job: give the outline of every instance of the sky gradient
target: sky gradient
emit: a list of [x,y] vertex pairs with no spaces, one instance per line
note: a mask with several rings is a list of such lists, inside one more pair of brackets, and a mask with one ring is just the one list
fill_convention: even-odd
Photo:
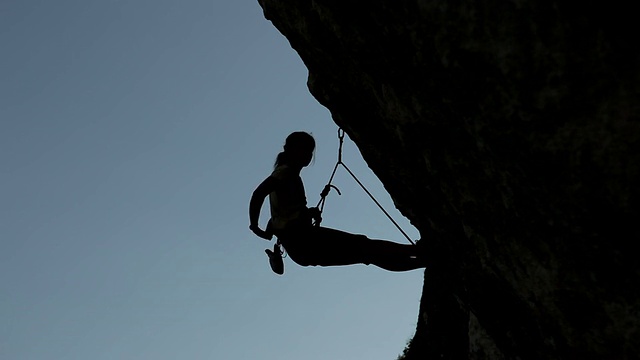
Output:
[[[0,2],[0,302],[0,360],[217,359],[316,360],[323,359],[396,359],[415,330],[424,272],[390,273],[372,266],[358,265],[332,268],[300,267],[287,258],[283,277],[271,273],[263,250],[272,245],[248,231],[248,202],[252,191],[269,173],[288,133],[298,130],[310,131],[318,141],[315,162],[302,172],[310,205],[315,205],[336,161],[338,140],[330,112],[315,101],[306,88],[307,69],[285,39],[263,16],[257,1],[169,0],[62,0],[57,1],[7,0]],[[345,172],[339,172],[334,181],[344,195],[329,195],[322,225],[403,243],[407,242]],[[353,143],[346,138],[344,160],[414,240],[418,234],[396,210],[383,187],[367,167]],[[268,208],[264,206],[260,224],[268,220]]]

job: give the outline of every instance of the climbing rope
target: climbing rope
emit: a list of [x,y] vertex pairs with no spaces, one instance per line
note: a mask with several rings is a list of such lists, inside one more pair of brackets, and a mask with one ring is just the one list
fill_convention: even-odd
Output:
[[[323,189],[320,195],[321,197],[316,207],[322,214],[326,200],[326,198],[333,187],[340,196],[341,194],[340,190],[335,186],[331,184],[339,166],[342,166],[352,177],[356,182],[395,226],[405,237],[411,244],[416,245],[392,217],[377,200],[348,167],[342,160],[342,154],[345,132],[340,127],[338,130],[339,147],[338,154],[338,159],[327,184]],[[314,225],[319,226],[320,222],[319,220]]]

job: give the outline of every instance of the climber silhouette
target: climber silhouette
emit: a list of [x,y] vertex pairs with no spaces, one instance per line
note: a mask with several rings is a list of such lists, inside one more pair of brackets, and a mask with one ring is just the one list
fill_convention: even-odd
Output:
[[[407,271],[425,267],[425,262],[414,245],[406,245],[384,240],[370,239],[364,235],[359,235],[320,226],[313,226],[314,219],[319,222],[321,213],[317,208],[308,208],[303,184],[300,174],[301,170],[310,164],[315,148],[315,139],[307,132],[293,132],[286,139],[283,151],[277,155],[273,172],[255,190],[252,195],[249,208],[250,228],[257,236],[270,241],[273,235],[277,236],[278,242],[282,244],[293,261],[302,266],[336,266],[358,264],[371,264],[390,271]],[[267,195],[269,197],[271,217],[265,231],[258,226],[261,207]],[[273,251],[266,250],[272,260],[275,254],[278,244]],[[280,274],[285,270],[275,268],[272,261],[272,269]]]

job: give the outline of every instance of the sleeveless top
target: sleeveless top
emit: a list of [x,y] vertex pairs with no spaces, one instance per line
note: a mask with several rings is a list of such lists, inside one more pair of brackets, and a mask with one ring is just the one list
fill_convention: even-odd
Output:
[[279,165],[270,175],[278,180],[278,185],[275,190],[269,196],[271,219],[271,224],[274,230],[282,230],[296,221],[304,218],[307,210],[307,204],[304,186],[301,178],[298,172],[287,165]]

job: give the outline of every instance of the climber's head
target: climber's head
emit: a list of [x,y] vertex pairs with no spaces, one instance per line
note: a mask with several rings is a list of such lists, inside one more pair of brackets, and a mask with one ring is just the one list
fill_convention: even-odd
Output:
[[315,140],[308,132],[297,131],[292,133],[286,138],[284,146],[284,151],[278,154],[275,162],[275,166],[286,164],[290,166],[302,168],[310,164],[310,163],[313,158],[315,147]]

